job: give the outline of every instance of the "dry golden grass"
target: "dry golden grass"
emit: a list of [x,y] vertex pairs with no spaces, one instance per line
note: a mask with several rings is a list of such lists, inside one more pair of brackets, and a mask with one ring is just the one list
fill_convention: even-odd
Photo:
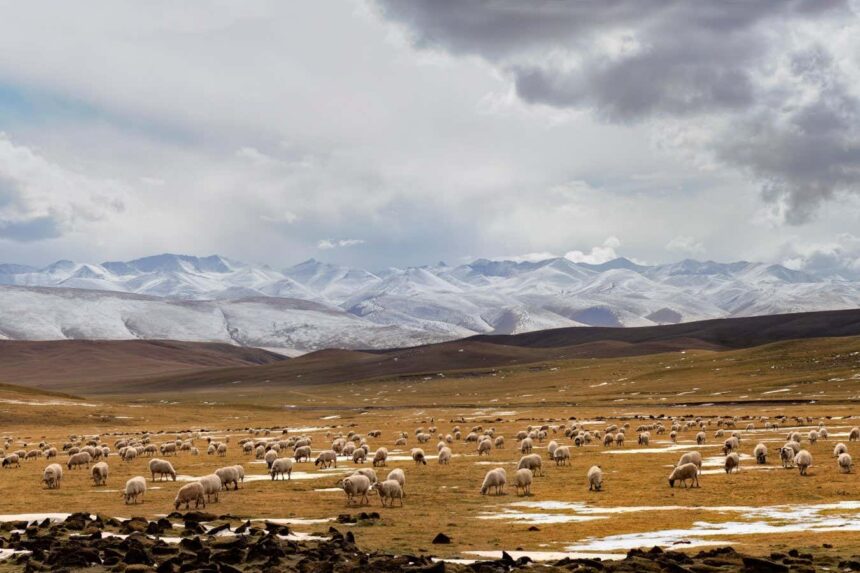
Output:
[[[565,501],[610,508],[681,505],[691,510],[620,512],[601,520],[537,525],[539,531],[529,531],[530,523],[507,519],[485,520],[478,517],[513,509],[539,513],[543,510],[511,507],[519,499],[509,486],[507,496],[481,496],[478,491],[489,461],[506,468],[510,479],[519,456],[514,434],[529,425],[570,423],[573,416],[597,431],[629,414],[676,416],[810,416],[824,421],[832,433],[845,433],[857,420],[825,420],[826,416],[844,417],[860,415],[854,397],[860,394],[860,349],[854,338],[779,344],[748,350],[718,353],[701,351],[609,360],[575,360],[506,369],[482,376],[376,380],[363,383],[297,387],[275,382],[265,395],[237,390],[208,396],[204,393],[98,399],[79,404],[40,406],[16,401],[54,401],[58,398],[0,392],[2,433],[20,442],[62,444],[69,434],[100,434],[110,446],[119,435],[149,430],[158,444],[181,430],[205,428],[216,436],[231,436],[228,457],[182,455],[172,459],[181,474],[199,476],[227,464],[243,463],[248,475],[265,473],[265,465],[250,463],[237,444],[250,427],[328,427],[310,432],[315,451],[329,447],[326,433],[382,431],[381,438],[368,440],[372,449],[382,445],[392,450],[396,431],[410,433],[409,447],[415,447],[414,429],[434,422],[440,433],[448,433],[461,415],[463,430],[479,424],[507,437],[507,447],[479,460],[473,444],[455,443],[452,464],[416,466],[410,461],[390,461],[380,475],[397,466],[407,471],[407,495],[403,508],[382,509],[374,496],[368,509],[383,515],[377,524],[353,528],[362,548],[453,556],[472,550],[515,549],[563,551],[567,546],[610,535],[689,528],[696,522],[749,521],[741,514],[700,510],[704,507],[834,503],[859,499],[858,475],[839,473],[831,453],[835,442],[848,440],[837,436],[807,447],[816,459],[808,477],[801,477],[796,470],[752,469],[754,462],[745,461],[739,474],[702,475],[700,489],[670,489],[665,478],[683,451],[612,455],[599,443],[574,449],[571,467],[557,467],[546,459],[546,449],[537,449],[545,461],[546,477],[536,477],[529,501]],[[169,514],[179,482],[155,483],[140,506],[125,506],[117,492],[129,476],[146,475],[147,457],[125,464],[112,455],[109,486],[93,488],[87,470],[67,471],[61,490],[45,491],[39,482],[46,460],[24,462],[22,469],[0,470],[0,514],[86,511],[121,517]],[[333,487],[340,474],[326,472],[324,478],[284,482],[248,481],[240,491],[226,493],[209,511],[249,518],[328,518],[360,510],[346,507],[342,493],[313,491]],[[860,551],[860,532],[832,532],[811,537],[802,530],[772,535],[734,535],[711,538],[755,553],[827,542],[847,551]],[[746,422],[740,422],[742,453],[750,454],[758,440],[765,440],[771,451],[769,465],[778,466],[776,448],[783,443],[788,427],[772,432],[743,433]],[[606,490],[589,493],[585,473],[594,463],[603,466]],[[708,444],[699,449],[705,457],[719,455],[713,424],[708,430]],[[453,545],[432,546],[429,541],[440,531],[453,537]],[[634,450],[637,420],[632,420],[625,450]],[[837,510],[833,514],[847,517],[857,528],[860,512]],[[669,437],[652,434],[652,447],[667,447]],[[693,441],[697,430],[684,430],[678,440],[682,445]],[[328,525],[298,525],[297,531],[324,531]],[[850,454],[860,460],[860,445],[849,443]],[[422,448],[435,455],[435,437]],[[313,471],[313,464],[298,464],[296,471]],[[570,444],[561,434],[549,437]],[[354,467],[351,462],[341,461],[339,467]]]

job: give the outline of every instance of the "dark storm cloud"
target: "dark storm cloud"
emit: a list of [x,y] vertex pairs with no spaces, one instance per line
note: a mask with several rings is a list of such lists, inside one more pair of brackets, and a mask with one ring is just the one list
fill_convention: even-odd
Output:
[[566,2],[379,0],[380,11],[389,19],[404,25],[416,46],[481,57],[508,74],[521,100],[561,108],[589,109],[608,122],[631,122],[655,119],[719,119],[727,125],[715,130],[708,149],[724,162],[745,171],[762,184],[762,197],[782,204],[786,222],[798,223],[808,220],[821,200],[860,188],[858,167],[857,100],[849,91],[824,37],[816,47],[796,46],[793,32],[808,24],[845,22],[856,18],[845,1],[781,0],[738,2],[635,0],[609,0],[602,2]]

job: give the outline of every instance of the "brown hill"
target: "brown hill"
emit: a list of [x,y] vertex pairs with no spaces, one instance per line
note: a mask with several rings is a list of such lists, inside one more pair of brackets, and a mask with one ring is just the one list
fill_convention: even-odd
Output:
[[0,341],[0,382],[49,389],[71,389],[80,387],[86,390],[90,384],[122,385],[131,380],[156,377],[193,371],[238,367],[257,366],[285,360],[283,356],[260,349],[239,347],[226,344],[152,340],[104,341],[65,340],[61,341]]

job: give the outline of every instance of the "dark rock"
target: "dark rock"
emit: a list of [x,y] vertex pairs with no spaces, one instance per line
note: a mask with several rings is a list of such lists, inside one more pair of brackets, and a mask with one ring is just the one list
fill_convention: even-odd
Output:
[[451,544],[451,538],[445,534],[440,532],[436,535],[432,541],[432,544]]
[[745,556],[742,559],[746,571],[750,573],[787,573],[790,569],[785,565],[760,558]]

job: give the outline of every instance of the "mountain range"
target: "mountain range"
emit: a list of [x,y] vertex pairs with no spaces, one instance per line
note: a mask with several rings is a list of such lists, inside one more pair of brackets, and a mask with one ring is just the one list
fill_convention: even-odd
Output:
[[687,259],[674,264],[642,265],[621,257],[601,264],[577,263],[561,257],[532,262],[481,259],[455,267],[445,264],[371,271],[310,260],[282,270],[236,261],[216,255],[205,257],[165,254],[123,262],[83,263],[61,260],[42,268],[0,263],[0,339],[23,340],[96,339],[168,339],[227,343],[265,348],[292,355],[324,348],[386,348],[438,342],[481,334],[510,334],[572,326],[630,327],[680,323],[706,319],[854,308],[860,303],[860,280],[850,277],[822,276],[773,264],[749,262],[720,263]]

